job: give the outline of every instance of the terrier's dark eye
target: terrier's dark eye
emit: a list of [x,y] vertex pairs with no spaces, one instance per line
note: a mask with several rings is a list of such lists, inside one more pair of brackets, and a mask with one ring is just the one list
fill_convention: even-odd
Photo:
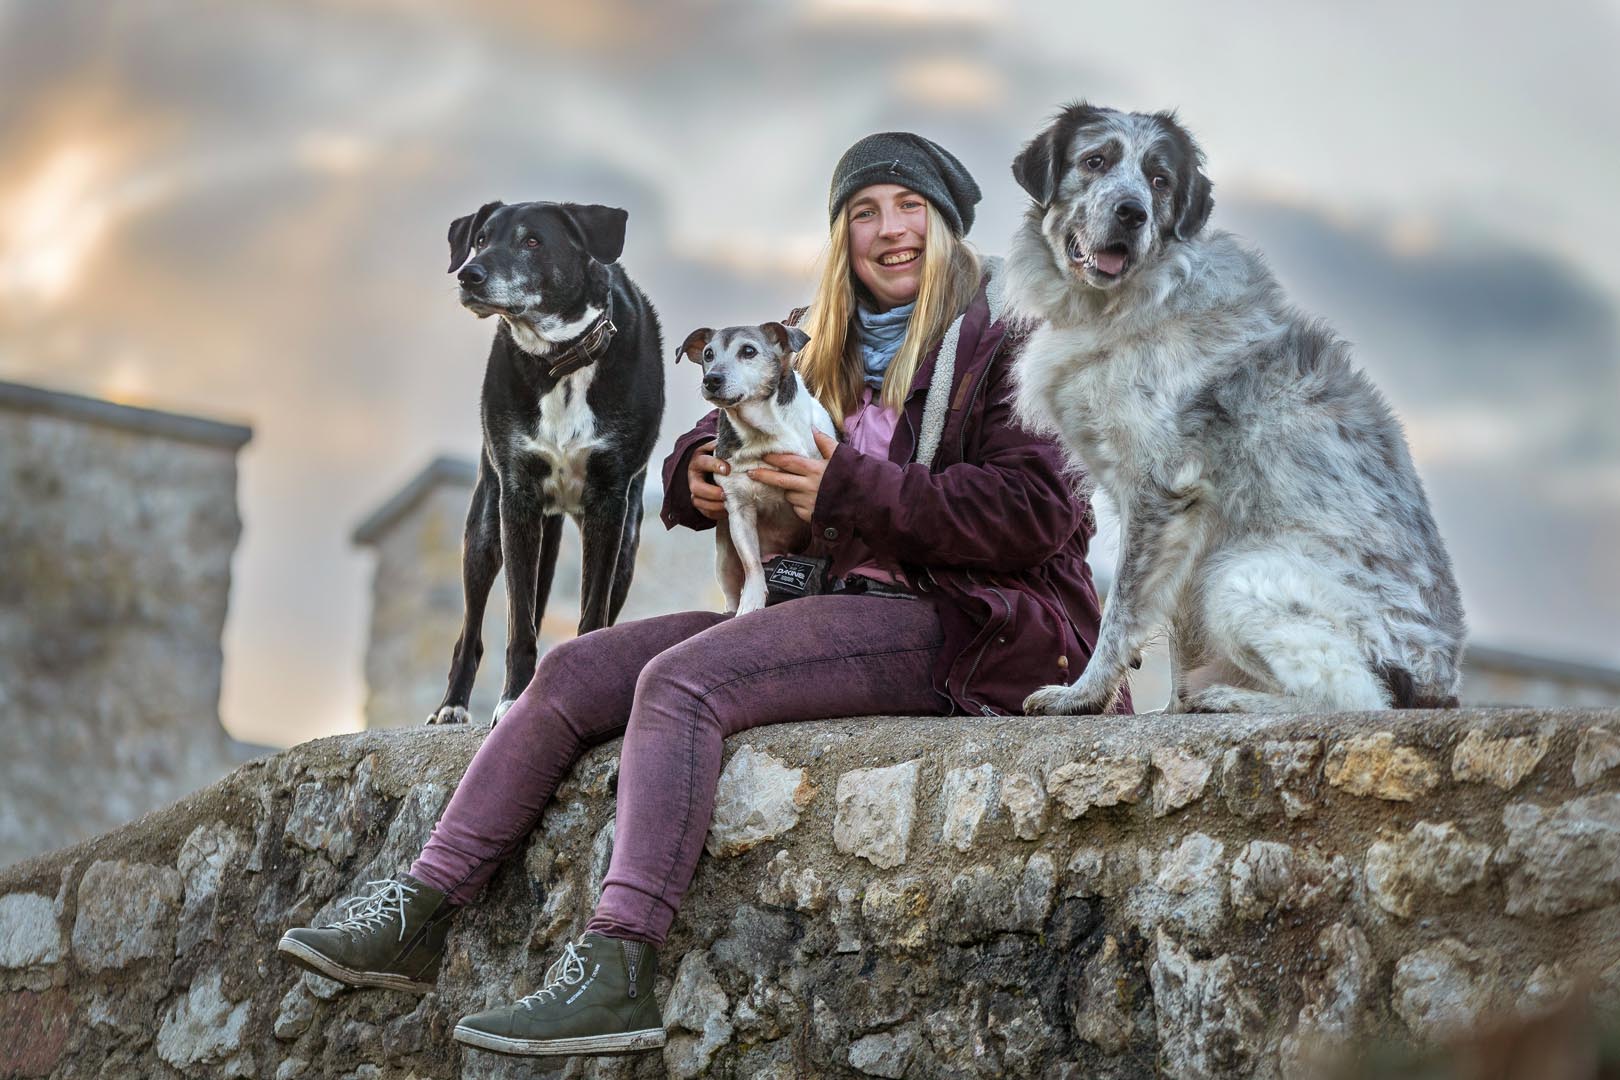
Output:
[[712,361],[715,357],[715,351],[711,348],[707,348],[704,353],[704,359]]
[[751,358],[757,355],[757,349],[750,345],[744,345],[739,351],[739,355],[745,359]]
[[1083,164],[1088,170],[1095,171],[1100,171],[1106,163],[1106,159],[1103,155],[1095,154],[1084,159]]
[[537,237],[531,236],[525,240],[525,246],[529,248],[538,248],[540,243]]
[[1162,174],[1152,176],[1151,184],[1154,189],[1161,191],[1168,190],[1170,186],[1169,178]]

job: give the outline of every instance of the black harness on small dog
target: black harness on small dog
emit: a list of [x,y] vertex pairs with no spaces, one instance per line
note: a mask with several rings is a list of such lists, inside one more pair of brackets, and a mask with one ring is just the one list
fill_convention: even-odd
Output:
[[593,363],[607,350],[617,330],[612,320],[612,297],[609,293],[605,309],[574,342],[560,353],[545,358],[549,363],[548,375],[553,378],[560,379]]

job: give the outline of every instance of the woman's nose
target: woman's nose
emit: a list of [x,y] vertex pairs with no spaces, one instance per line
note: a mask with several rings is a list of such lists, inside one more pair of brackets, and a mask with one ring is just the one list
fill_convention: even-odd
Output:
[[880,224],[880,235],[886,237],[896,237],[904,234],[906,230],[906,225],[902,216],[898,214],[885,214]]

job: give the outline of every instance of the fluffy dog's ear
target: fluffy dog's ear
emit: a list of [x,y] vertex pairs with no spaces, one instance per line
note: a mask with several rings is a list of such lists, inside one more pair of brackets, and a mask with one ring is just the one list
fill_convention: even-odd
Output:
[[1057,188],[1058,178],[1053,164],[1061,158],[1056,146],[1059,124],[1054,124],[1027,144],[1012,163],[1012,173],[1017,183],[1043,208],[1049,205]]
[[1082,102],[1067,105],[1047,129],[1026,145],[1012,164],[1012,172],[1018,184],[1043,208],[1049,205],[1056,194],[1067,165],[1066,160],[1074,132],[1084,126],[1103,120],[1109,111]]
[[1213,208],[1211,184],[1202,169],[1204,154],[1190,134],[1180,123],[1173,112],[1160,112],[1154,116],[1164,129],[1172,150],[1176,181],[1176,188],[1172,208],[1172,224],[1170,232],[1174,239],[1184,241],[1196,236],[1207,222]]
[[703,327],[692,331],[678,349],[674,360],[678,362],[683,356],[695,363],[701,364],[700,354],[710,341],[714,332],[712,328]]
[[1177,194],[1177,213],[1174,232],[1177,240],[1187,240],[1196,235],[1206,224],[1213,208],[1212,185],[1201,168],[1195,168],[1186,187]]
[[599,262],[606,264],[615,262],[623,252],[628,212],[622,209],[593,204],[563,204],[563,208],[577,225],[582,235],[586,251]]
[[449,267],[447,272],[454,273],[467,261],[479,231],[493,212],[503,206],[503,202],[498,200],[484,204],[474,213],[453,220],[449,227],[448,238],[451,254]]
[[761,329],[776,346],[789,354],[801,351],[810,341],[809,335],[796,326],[788,326],[779,322],[761,323]]

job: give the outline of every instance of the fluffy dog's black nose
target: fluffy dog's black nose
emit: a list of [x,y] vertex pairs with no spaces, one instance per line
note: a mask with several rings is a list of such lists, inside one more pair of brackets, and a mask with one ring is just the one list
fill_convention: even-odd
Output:
[[702,385],[704,393],[709,394],[717,393],[723,388],[724,380],[722,376],[712,374],[703,376]]
[[475,287],[484,283],[488,276],[486,270],[476,263],[469,263],[460,269],[458,273],[458,279],[463,286],[470,287]]
[[1125,200],[1116,207],[1116,217],[1129,228],[1138,228],[1148,220],[1148,212],[1140,203],[1134,200]]

